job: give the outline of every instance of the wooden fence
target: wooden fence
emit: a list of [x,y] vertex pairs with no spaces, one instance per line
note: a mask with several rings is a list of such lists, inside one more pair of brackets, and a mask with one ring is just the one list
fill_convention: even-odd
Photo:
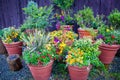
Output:
[[[0,28],[6,27],[14,25],[17,27],[19,27],[23,22],[25,18],[24,11],[23,13],[22,8],[26,6],[29,0],[0,0]],[[120,10],[120,0],[75,0],[74,5],[73,3],[73,7],[72,7],[75,12],[81,9],[83,9],[84,6],[88,6],[92,8],[94,11],[95,15],[97,14],[101,14],[108,15],[113,9],[118,8],[116,9]],[[39,6],[50,5],[50,0],[33,0],[38,3]]]

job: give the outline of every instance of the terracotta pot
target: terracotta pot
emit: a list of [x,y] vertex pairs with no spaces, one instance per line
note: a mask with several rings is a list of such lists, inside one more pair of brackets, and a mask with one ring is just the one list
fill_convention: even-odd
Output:
[[89,31],[82,29],[78,28],[79,39],[80,38],[88,37],[92,39],[93,38]]
[[27,29],[23,32],[25,32],[25,34],[30,35],[28,34],[33,34],[35,31],[35,29]]
[[61,25],[63,26],[59,26],[61,27],[56,30],[60,30],[60,29],[69,31],[73,30],[73,25]]
[[68,68],[71,80],[87,80],[91,67],[92,68],[91,64],[90,66],[85,66],[80,68],[76,66],[68,66]]
[[35,80],[48,80],[51,74],[52,66],[54,61],[52,59],[51,61],[48,65],[44,66],[40,65],[34,66],[36,65],[28,65],[33,77],[34,77]]
[[9,43],[11,44],[5,43],[4,44],[7,50],[9,56],[10,55],[15,54],[22,55],[22,48],[23,42],[16,42],[12,43]]
[[100,59],[102,63],[106,64],[110,64],[114,58],[115,55],[117,51],[120,47],[119,45],[112,45],[102,44],[99,48],[99,49],[101,52],[100,57],[99,55],[99,59]]

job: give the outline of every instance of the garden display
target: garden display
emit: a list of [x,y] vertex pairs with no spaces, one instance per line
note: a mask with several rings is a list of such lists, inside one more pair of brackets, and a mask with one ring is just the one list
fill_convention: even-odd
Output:
[[[75,0],[50,0],[49,5],[40,5],[41,0],[37,2],[32,1],[28,1],[28,4],[22,8],[25,15],[25,19],[20,27],[12,26],[7,27],[0,30],[0,49],[1,47],[0,53],[8,53],[7,57],[0,54],[0,62],[2,67],[0,67],[0,80],[7,80],[7,77],[3,77],[4,75],[13,77],[8,80],[11,80],[120,80],[119,72],[120,70],[120,58],[115,56],[120,48],[120,39],[119,18],[120,14],[119,10],[115,10],[111,12],[108,16],[101,15],[99,14],[95,14],[93,7],[84,6],[83,8],[74,10],[72,7],[76,5]],[[110,65],[107,67],[106,69],[106,65]],[[6,70],[12,70],[11,72]],[[113,70],[115,72],[113,75]],[[16,76],[11,76],[14,74]]]

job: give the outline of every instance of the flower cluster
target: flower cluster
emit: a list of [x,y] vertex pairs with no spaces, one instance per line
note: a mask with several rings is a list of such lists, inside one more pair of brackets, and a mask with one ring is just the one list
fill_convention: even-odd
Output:
[[82,38],[84,39],[75,40],[72,46],[70,48],[69,46],[68,52],[68,56],[66,57],[66,61],[68,65],[79,66],[79,67],[91,65],[90,64],[97,66],[101,66],[103,64],[99,61],[98,57],[100,53],[99,48],[99,46],[102,42],[102,40],[97,40],[94,44],[91,39],[86,38]]
[[64,51],[66,47],[66,45],[71,45],[72,43],[73,41],[74,43],[74,39],[77,38],[77,34],[75,34],[75,33],[71,31],[67,31],[59,30],[60,31],[55,31],[51,32],[51,43],[55,45],[57,50],[56,49],[57,53],[57,54],[61,55]]
[[19,30],[18,30],[13,27],[9,27],[11,28],[7,28],[3,30],[4,32],[3,36],[3,40],[6,44],[7,43],[17,42],[21,40],[20,34],[21,34]]
[[120,32],[116,30],[113,29],[113,27],[109,27],[105,25],[100,27],[99,27],[98,31],[99,29],[97,39],[103,39],[106,44],[119,44],[120,42],[119,37],[120,37],[119,33],[120,35]]
[[23,41],[27,44],[27,48],[25,49],[23,53],[23,57],[28,64],[32,64],[37,65],[37,64],[42,65],[47,65],[50,61],[52,59],[56,59],[58,55],[56,53],[56,49],[54,45],[50,43],[49,42],[50,38],[50,34],[46,34],[45,31],[35,31],[34,34],[31,34],[28,36],[29,35],[25,36],[27,35],[22,35]]
[[83,64],[83,57],[84,53],[81,49],[80,51],[80,48],[76,49],[77,48],[71,48],[68,53],[66,61],[68,64],[72,65],[76,64],[74,65],[79,65]]

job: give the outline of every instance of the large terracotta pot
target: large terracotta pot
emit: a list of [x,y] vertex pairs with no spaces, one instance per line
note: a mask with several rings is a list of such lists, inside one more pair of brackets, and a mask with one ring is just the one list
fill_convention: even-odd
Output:
[[99,59],[100,59],[102,63],[106,64],[110,64],[114,58],[115,55],[117,51],[120,47],[119,45],[112,45],[102,44],[99,48],[99,49],[101,52],[100,57],[99,55]]
[[4,43],[5,46],[7,50],[9,56],[10,55],[15,54],[22,55],[22,48],[23,42],[15,42],[8,44],[9,43]]
[[82,29],[78,28],[79,39],[80,38],[88,37],[92,39],[93,38],[89,31]]
[[52,66],[54,61],[52,59],[49,64],[45,66],[40,65],[34,66],[36,65],[28,65],[33,77],[34,77],[35,80],[48,80],[51,74]]
[[87,80],[91,67],[92,68],[91,64],[90,66],[85,66],[80,68],[76,66],[68,66],[68,68],[71,80]]

